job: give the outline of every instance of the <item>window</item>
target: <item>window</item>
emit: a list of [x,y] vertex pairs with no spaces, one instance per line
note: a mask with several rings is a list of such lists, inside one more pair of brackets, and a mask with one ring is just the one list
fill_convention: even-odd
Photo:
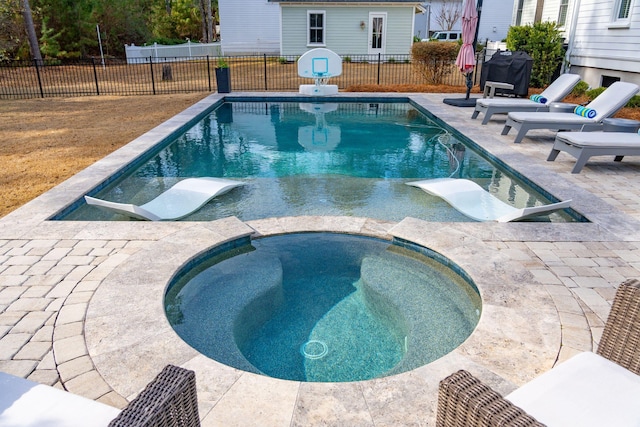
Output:
[[564,27],[566,23],[566,20],[568,8],[568,0],[561,0],[560,5],[558,18],[557,23],[560,27]]
[[612,12],[611,19],[610,28],[628,28],[630,25],[630,11],[632,8],[632,4],[633,0],[616,0]]
[[522,22],[522,17],[524,4],[524,0],[518,0],[518,4],[516,14],[515,26],[520,26]]
[[383,35],[383,17],[372,17],[372,28],[371,49],[382,49]]
[[621,0],[618,5],[617,18],[618,19],[628,19],[629,17],[630,6],[631,0]]
[[620,77],[616,77],[612,76],[602,75],[601,78],[601,86],[606,88],[610,86],[615,82],[620,81]]
[[308,11],[308,44],[323,45],[325,44],[325,33],[324,29],[325,23],[325,11]]

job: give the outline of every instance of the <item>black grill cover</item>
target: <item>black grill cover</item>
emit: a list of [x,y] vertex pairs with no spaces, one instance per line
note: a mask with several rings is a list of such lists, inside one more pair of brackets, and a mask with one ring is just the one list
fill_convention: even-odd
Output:
[[496,89],[495,94],[512,95],[527,97],[528,93],[533,60],[526,52],[520,51],[498,51],[487,61],[482,66],[480,84],[480,89],[484,91],[485,81],[493,81],[514,84],[514,90]]

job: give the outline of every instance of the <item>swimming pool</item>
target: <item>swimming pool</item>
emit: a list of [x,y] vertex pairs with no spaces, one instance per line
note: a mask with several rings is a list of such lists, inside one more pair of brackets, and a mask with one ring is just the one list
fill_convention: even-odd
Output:
[[[488,159],[475,144],[450,127],[404,100],[368,100],[364,102],[288,102],[277,100],[254,101],[250,100],[219,103],[186,129],[170,137],[92,191],[90,195],[115,202],[143,204],[165,191],[181,179],[202,176],[223,177],[243,181],[246,185],[217,198],[184,220],[194,221],[211,220],[231,216],[246,220],[274,217],[311,215],[332,216],[357,216],[396,221],[409,216],[431,221],[470,221],[442,200],[404,184],[409,180],[448,177],[472,179],[505,202],[520,207],[549,203],[548,198],[524,183],[516,174]],[[106,213],[79,201],[54,218],[69,220],[129,220],[125,217]],[[563,222],[573,220],[568,214],[557,211],[544,220]]]
[[480,294],[470,278],[460,268],[452,269],[453,263],[425,248],[404,242],[396,244],[368,237],[329,233],[294,233],[231,244],[213,249],[199,261],[187,264],[169,285],[165,299],[167,317],[173,328],[184,341],[206,356],[232,367],[281,379],[314,382],[339,382],[365,380],[409,371],[444,356],[465,341],[479,321],[481,311]]

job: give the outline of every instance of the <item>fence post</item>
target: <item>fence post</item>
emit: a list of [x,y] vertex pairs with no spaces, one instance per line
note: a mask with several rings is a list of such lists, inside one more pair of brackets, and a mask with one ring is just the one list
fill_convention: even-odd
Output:
[[381,62],[381,53],[378,53],[378,59],[377,76],[377,85],[380,85],[380,80]]
[[150,69],[151,73],[152,89],[153,95],[156,95],[155,84],[153,69],[153,60],[151,56],[149,57]]
[[208,86],[209,92],[213,91],[212,90],[211,80],[210,65],[209,55],[206,56],[207,60],[207,68]]
[[42,83],[41,79],[40,72],[38,65],[38,60],[34,59],[34,63],[36,70],[39,87],[41,97],[44,98],[44,95]]
[[268,89],[267,69],[267,59],[266,54],[263,54],[264,72],[264,83],[265,91],[269,90]]
[[94,78],[94,79],[96,86],[96,94],[100,96],[98,81],[96,68],[94,59],[92,56],[91,60],[93,68]]

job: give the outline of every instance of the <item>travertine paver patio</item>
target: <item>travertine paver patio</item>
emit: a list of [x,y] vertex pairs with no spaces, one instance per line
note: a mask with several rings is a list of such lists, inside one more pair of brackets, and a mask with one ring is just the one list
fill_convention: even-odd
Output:
[[[640,163],[627,158],[621,163],[593,161],[578,175],[570,175],[573,159],[562,155],[553,163],[545,161],[554,134],[544,131],[534,132],[520,144],[512,144],[513,136],[501,136],[502,117],[485,126],[469,119],[472,111],[444,105],[440,94],[415,94],[413,99],[561,199],[573,199],[575,208],[593,222],[576,224],[521,223],[517,224],[431,223],[409,218],[399,224],[360,218],[279,218],[245,222],[232,218],[206,223],[56,222],[45,219],[83,193],[168,129],[178,128],[187,116],[179,116],[6,217],[0,220],[0,370],[66,389],[71,392],[122,407],[168,362],[195,369],[199,388],[200,412],[204,425],[433,425],[438,380],[454,370],[466,368],[505,393],[577,352],[592,349],[599,338],[616,286],[626,278],[638,277],[640,268],[640,184],[637,179]],[[246,234],[263,235],[306,230],[350,232],[390,238],[394,236],[418,242],[448,256],[466,270],[477,283],[485,305],[478,329],[462,347],[432,364],[402,375],[357,383],[333,384],[282,381],[237,371],[200,356],[175,336],[163,316],[162,291],[175,269],[206,247]],[[206,102],[191,109],[203,111]]]

